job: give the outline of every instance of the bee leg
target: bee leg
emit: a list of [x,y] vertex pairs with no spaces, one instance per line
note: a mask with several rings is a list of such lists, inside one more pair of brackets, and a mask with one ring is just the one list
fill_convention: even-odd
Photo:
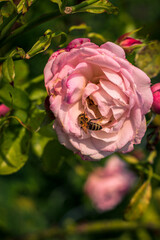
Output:
[[88,120],[90,121],[88,122],[95,121],[102,119],[101,116],[100,118],[92,119]]
[[85,128],[83,129],[86,134],[88,133],[87,128]]

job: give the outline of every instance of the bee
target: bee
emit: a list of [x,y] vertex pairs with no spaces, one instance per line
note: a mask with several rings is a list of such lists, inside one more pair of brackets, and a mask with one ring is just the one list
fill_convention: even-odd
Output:
[[88,129],[93,131],[97,131],[102,129],[102,126],[99,124],[92,121],[94,120],[94,121],[99,119],[91,119],[89,121],[89,119],[85,113],[83,113],[79,115],[78,118],[78,122],[79,126],[83,129],[86,134]]

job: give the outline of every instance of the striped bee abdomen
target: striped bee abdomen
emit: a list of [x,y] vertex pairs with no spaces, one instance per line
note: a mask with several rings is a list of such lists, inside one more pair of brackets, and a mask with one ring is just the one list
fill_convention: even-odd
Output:
[[87,126],[89,130],[96,131],[103,129],[102,128],[102,126],[101,125],[91,121],[91,119],[88,123],[87,121]]

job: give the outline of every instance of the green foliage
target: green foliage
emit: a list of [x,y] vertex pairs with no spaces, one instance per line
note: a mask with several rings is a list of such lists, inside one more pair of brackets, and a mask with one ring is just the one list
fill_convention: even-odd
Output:
[[40,38],[27,53],[27,58],[33,57],[35,55],[44,51],[50,46],[52,37],[52,32],[51,30],[47,30],[44,34],[44,36],[40,37]]
[[60,10],[61,10],[62,2],[61,0],[51,0],[51,2],[59,4],[58,5]]
[[55,38],[60,38],[59,43],[59,45],[63,44],[66,40],[67,36],[64,32],[57,33],[53,33],[52,30],[48,29],[44,34],[44,36],[40,37],[40,38],[27,53],[26,56],[27,60],[28,59],[36,55],[37,54],[38,54],[47,50],[51,43],[51,40]]
[[3,77],[10,82],[14,81],[15,75],[14,63],[12,58],[10,57],[8,57],[6,61],[5,60],[2,67],[3,73]]
[[74,30],[84,30],[88,32],[89,30],[90,32],[90,27],[83,23],[79,25],[74,25],[69,28],[69,30],[70,32]]
[[17,6],[17,11],[18,13],[22,13],[23,14],[27,12],[28,7],[32,4],[33,0],[31,1],[25,0],[21,0]]
[[14,5],[13,1],[5,1],[3,2],[7,2],[2,6],[1,11],[2,16],[7,18],[13,13],[15,9],[15,5]]
[[[57,140],[50,140],[46,145],[44,149],[42,157],[43,165],[45,171],[50,174],[54,174],[58,172],[59,170],[59,169],[63,163],[64,160],[67,160],[67,156],[68,157],[70,153],[71,155],[70,151],[66,151],[65,147],[60,144]],[[54,156],[53,153],[53,148],[54,150]]]
[[10,57],[14,57],[17,58],[15,57],[25,58],[25,51],[21,48],[18,47],[12,51],[9,55]]
[[137,53],[135,57],[135,61],[136,65],[144,71],[148,76],[152,78],[156,76],[160,73],[160,42],[158,41],[152,41],[144,47],[140,49]]
[[88,35],[88,38],[100,40],[102,43],[106,42],[106,39],[100,34],[92,32],[91,31]]
[[118,13],[118,9],[114,6],[113,5],[113,4],[106,0],[87,0],[85,1],[84,1],[80,4],[76,6],[72,7],[74,13],[74,11],[83,12],[87,12],[91,13],[98,14],[105,12],[107,12],[109,14],[116,14]]
[[26,93],[20,89],[18,88],[13,87],[9,84],[4,84],[0,89],[0,100],[4,103],[11,108],[18,108],[26,110],[28,109],[30,105],[30,101]]
[[151,185],[150,180],[145,181],[143,184],[137,191],[132,198],[126,210],[125,215],[125,219],[131,221],[136,220],[142,216],[145,212],[149,204],[151,197]]
[[18,60],[20,61],[16,61],[14,62],[15,66],[15,73],[14,86],[23,86],[21,85],[27,82],[25,81],[27,81],[29,85],[31,83],[29,82],[27,80],[29,74],[29,67],[27,63],[23,60]]
[[3,40],[9,33],[11,29],[19,17],[18,15],[16,16],[12,19],[12,20],[7,23],[9,24],[5,24],[7,25],[2,29],[0,36],[0,40]]
[[19,170],[26,162],[28,158],[28,156],[30,137],[29,132],[25,131],[27,130],[23,128],[19,130],[17,129],[10,131],[10,129],[6,130],[1,137],[1,141],[0,145],[1,149],[0,154],[0,174],[4,175],[5,174],[10,174]]

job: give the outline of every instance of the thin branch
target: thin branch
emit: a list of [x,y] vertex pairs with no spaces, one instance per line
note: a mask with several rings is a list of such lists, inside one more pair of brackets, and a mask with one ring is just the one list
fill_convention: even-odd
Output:
[[72,225],[67,225],[66,228],[62,228],[55,226],[51,228],[42,231],[38,233],[35,233],[31,234],[21,237],[18,238],[18,240],[41,240],[56,237],[61,237],[63,238],[67,236],[75,235],[90,234],[99,233],[103,233],[119,231],[132,231],[143,228],[150,230],[160,231],[160,223],[159,221],[150,223],[151,222],[129,222],[121,220],[113,220],[105,221],[107,220],[103,220],[101,221],[97,221],[83,224],[79,224],[79,225],[75,223]]
[[[0,57],[0,63],[5,62],[3,61],[7,60],[8,56],[4,57]],[[14,55],[13,60],[21,60],[24,59],[20,56],[15,56]]]
[[30,22],[25,24],[12,32],[7,38],[0,42],[0,48],[5,44],[14,39],[18,36],[25,32],[30,30],[36,27],[37,26],[41,25],[42,23],[46,23],[45,22],[50,20],[53,19],[60,17],[61,15],[60,11],[58,10],[59,11],[55,11],[44,15],[39,17],[36,19]]
[[[138,165],[132,165],[138,170],[139,170],[144,173],[148,175],[149,175],[150,170],[149,172],[149,170],[144,168],[144,166]],[[152,178],[156,179],[156,180],[160,181],[160,175],[156,174],[157,173],[152,173]]]

